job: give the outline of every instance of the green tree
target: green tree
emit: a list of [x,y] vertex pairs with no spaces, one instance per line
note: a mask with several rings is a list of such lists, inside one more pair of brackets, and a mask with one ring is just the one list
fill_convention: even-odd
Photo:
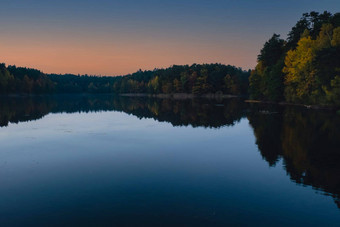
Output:
[[251,73],[249,80],[249,86],[250,97],[254,99],[263,99],[273,101],[278,101],[282,100],[283,96],[283,75],[282,73],[283,63],[284,47],[285,41],[279,38],[281,36],[274,34],[264,45],[258,58],[258,63],[254,70]]

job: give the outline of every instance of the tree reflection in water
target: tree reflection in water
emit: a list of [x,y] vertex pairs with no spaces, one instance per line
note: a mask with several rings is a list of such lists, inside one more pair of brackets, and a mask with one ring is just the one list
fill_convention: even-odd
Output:
[[333,113],[322,111],[316,111],[292,107],[278,107],[271,110],[264,106],[265,111],[260,111],[261,107],[257,107],[248,113],[248,119],[254,130],[254,134],[256,138],[256,142],[263,158],[268,162],[270,166],[274,166],[279,159],[283,158],[284,167],[291,180],[299,184],[310,185],[315,189],[320,190],[332,196],[340,209],[340,139],[340,117]]
[[216,128],[233,125],[241,119],[247,117],[254,131],[258,148],[264,160],[271,166],[275,166],[278,161],[282,159],[287,173],[293,181],[299,184],[312,186],[315,190],[320,190],[333,197],[340,209],[340,126],[340,117],[332,112],[316,111],[292,107],[260,105],[250,105],[245,103],[240,99],[226,99],[222,100],[206,99],[165,99],[103,95],[92,96],[84,95],[60,95],[54,96],[19,97],[1,98],[0,107],[0,127],[8,126],[9,122],[16,123],[39,119],[50,113],[65,113],[99,111],[119,111],[134,115],[140,118],[152,118],[161,122],[168,122],[175,126],[184,126]]

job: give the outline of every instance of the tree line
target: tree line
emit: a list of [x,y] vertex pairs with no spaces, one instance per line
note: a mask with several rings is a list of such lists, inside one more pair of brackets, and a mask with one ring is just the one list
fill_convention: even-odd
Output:
[[13,66],[6,67],[5,64],[0,64],[0,94],[20,93],[33,94],[56,93],[144,93],[159,94],[186,93],[198,95],[210,93],[228,94],[235,95],[246,95],[248,90],[248,80],[250,73],[234,66],[219,64],[204,64],[182,65],[184,66],[175,65],[165,69],[157,69],[144,71],[140,70],[132,74],[121,76],[112,77],[106,76],[95,76],[66,74],[62,75],[56,74],[45,74],[38,70]]
[[290,31],[286,40],[281,39],[280,35],[274,34],[264,45],[257,59],[257,64],[249,79],[249,92],[252,99],[275,101],[284,101],[292,103],[315,104],[325,104],[340,105],[340,13],[332,14],[326,11],[322,13],[315,12],[305,13],[302,17]]
[[6,67],[5,63],[0,63],[0,94],[11,94],[16,93],[39,94],[52,92],[54,88],[54,84],[47,75],[38,70],[34,69],[11,66]]

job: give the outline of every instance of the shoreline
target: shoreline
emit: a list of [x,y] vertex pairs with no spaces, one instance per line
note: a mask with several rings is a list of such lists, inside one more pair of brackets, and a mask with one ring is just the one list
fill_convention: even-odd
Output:
[[110,95],[128,97],[144,97],[166,99],[176,99],[180,100],[189,99],[201,99],[199,98],[208,99],[226,99],[237,98],[244,99],[244,103],[264,104],[301,107],[308,109],[321,110],[329,110],[334,111],[338,114],[340,114],[340,107],[332,105],[320,105],[310,104],[312,105],[298,103],[280,102],[246,99],[246,97],[241,95],[217,94],[211,93],[199,95],[184,93],[159,94],[137,93],[51,93],[49,94],[1,94],[0,97],[16,98],[31,97],[52,96],[50,97],[57,96],[85,96]]
[[162,94],[158,94],[138,93],[120,93],[119,96],[132,97],[145,97],[160,98],[164,98],[183,99],[191,99],[198,98],[217,99],[222,99],[237,98],[241,98],[242,96],[233,95],[223,94],[215,94],[211,93],[199,95],[184,93],[180,93]]
[[338,110],[339,112],[339,108],[338,106],[326,105],[317,105],[313,104],[309,105],[305,104],[292,103],[286,102],[274,102],[270,101],[252,100],[248,100],[248,99],[243,102],[249,103],[266,104],[270,104],[286,106],[294,106],[303,107],[307,109],[322,110]]

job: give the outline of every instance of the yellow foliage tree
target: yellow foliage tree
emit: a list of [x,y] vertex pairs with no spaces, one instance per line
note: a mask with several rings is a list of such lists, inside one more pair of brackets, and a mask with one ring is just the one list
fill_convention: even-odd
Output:
[[333,47],[340,46],[340,27],[338,27],[333,30],[333,35],[332,39],[331,44]]
[[288,51],[285,60],[285,66],[282,71],[286,74],[285,79],[285,94],[287,101],[294,102],[310,102],[309,98],[315,91],[316,84],[315,75],[315,70],[312,63],[314,58],[316,54],[316,41],[311,39],[311,37],[306,37],[299,40],[297,48],[293,50]]

